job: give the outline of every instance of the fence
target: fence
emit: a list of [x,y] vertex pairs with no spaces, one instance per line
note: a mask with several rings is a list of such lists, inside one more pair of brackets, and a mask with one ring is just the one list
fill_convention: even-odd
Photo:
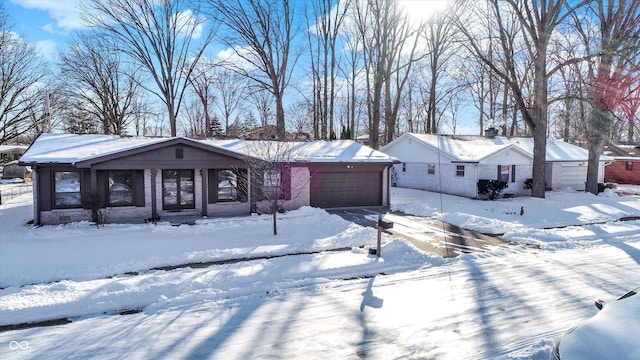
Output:
[[16,197],[18,197],[24,194],[31,193],[32,191],[32,184],[19,184],[11,186],[3,187],[0,191],[0,205]]

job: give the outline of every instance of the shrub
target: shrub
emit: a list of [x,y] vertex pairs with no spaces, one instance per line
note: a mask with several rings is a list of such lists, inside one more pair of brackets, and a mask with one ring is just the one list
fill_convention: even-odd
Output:
[[482,179],[477,182],[478,193],[484,195],[488,195],[490,200],[494,200],[499,196],[500,192],[508,186],[507,182],[499,180],[490,180]]

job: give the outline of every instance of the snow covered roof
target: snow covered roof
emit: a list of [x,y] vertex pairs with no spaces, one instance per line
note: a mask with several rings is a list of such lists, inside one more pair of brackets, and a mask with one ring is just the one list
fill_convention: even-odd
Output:
[[280,157],[270,159],[304,162],[367,162],[390,163],[397,160],[392,157],[351,140],[302,142],[249,141],[236,139],[228,140],[194,140],[183,138],[124,137],[108,135],[43,134],[32,144],[20,159],[21,163],[63,163],[72,164],[143,147],[181,139],[198,143],[209,147],[213,150],[218,149],[256,158],[269,158],[268,152],[273,151],[277,148],[281,151],[286,146],[291,157],[284,159]]
[[168,140],[164,138],[130,137],[124,137],[108,135],[87,135],[65,134],[42,134],[36,140],[28,149],[25,154],[21,157],[20,161],[24,163],[67,163],[71,164],[82,161],[127,150],[133,149]]
[[[511,148],[518,149],[531,157],[533,156],[533,150],[534,142],[532,137],[512,137],[496,136],[491,138],[483,136],[436,135],[430,134],[407,133],[386,146],[382,150],[392,146],[397,141],[403,141],[402,138],[406,136],[411,137],[427,145],[436,149],[458,161],[477,162],[483,159],[507,148]],[[549,137],[547,138],[546,153],[546,162],[555,162],[588,161],[588,152],[587,150],[560,140]],[[611,160],[607,157],[601,157],[601,160]]]
[[398,161],[393,157],[352,140],[319,141],[307,142],[245,141],[247,140],[203,140],[202,143],[209,144],[244,155],[269,160],[279,158],[283,160],[287,160],[299,162],[375,162],[388,163]]
[[27,146],[19,145],[0,145],[0,153],[6,152],[10,152],[18,150],[26,150],[27,148]]
[[605,145],[604,150],[604,154],[612,157],[617,160],[621,160],[626,161],[631,160],[631,161],[640,159],[640,145],[626,144],[615,144],[611,143]]

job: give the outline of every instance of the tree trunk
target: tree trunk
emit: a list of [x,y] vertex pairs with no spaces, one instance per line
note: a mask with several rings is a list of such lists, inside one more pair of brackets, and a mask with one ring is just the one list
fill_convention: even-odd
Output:
[[604,144],[604,140],[601,136],[598,140],[589,143],[588,149],[589,147],[588,162],[586,184],[585,191],[594,194],[598,195],[598,182],[599,158],[602,153]]
[[[545,177],[546,159],[547,113],[547,96],[548,88],[546,70],[546,56],[539,56],[534,59],[534,108],[532,109],[533,121],[535,125],[533,130],[534,134],[533,179],[533,183],[531,197],[545,198]],[[546,42],[542,38],[538,48],[539,54],[546,54]]]
[[276,96],[276,123],[277,139],[281,141],[286,140],[285,133],[285,117],[283,103],[283,97],[281,93]]
[[277,235],[277,209],[275,209],[273,210],[272,219],[273,235]]

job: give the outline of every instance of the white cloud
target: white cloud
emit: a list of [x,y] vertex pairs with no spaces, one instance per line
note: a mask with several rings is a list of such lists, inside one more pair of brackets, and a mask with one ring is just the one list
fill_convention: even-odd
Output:
[[47,60],[51,61],[55,60],[55,57],[57,53],[56,49],[57,43],[51,40],[45,40],[36,42],[35,47],[36,52],[41,56]]
[[[56,21],[56,26],[64,31],[69,31],[83,26],[78,8],[79,0],[10,0],[14,3],[27,9],[35,9],[44,11],[48,13],[50,17]],[[50,25],[46,31],[54,32],[55,30]]]
[[187,36],[193,27],[192,39],[196,39],[200,38],[204,25],[204,21],[195,17],[190,9],[186,9],[185,11],[177,12],[175,16],[176,16],[176,25],[178,29],[178,33],[183,36]]

